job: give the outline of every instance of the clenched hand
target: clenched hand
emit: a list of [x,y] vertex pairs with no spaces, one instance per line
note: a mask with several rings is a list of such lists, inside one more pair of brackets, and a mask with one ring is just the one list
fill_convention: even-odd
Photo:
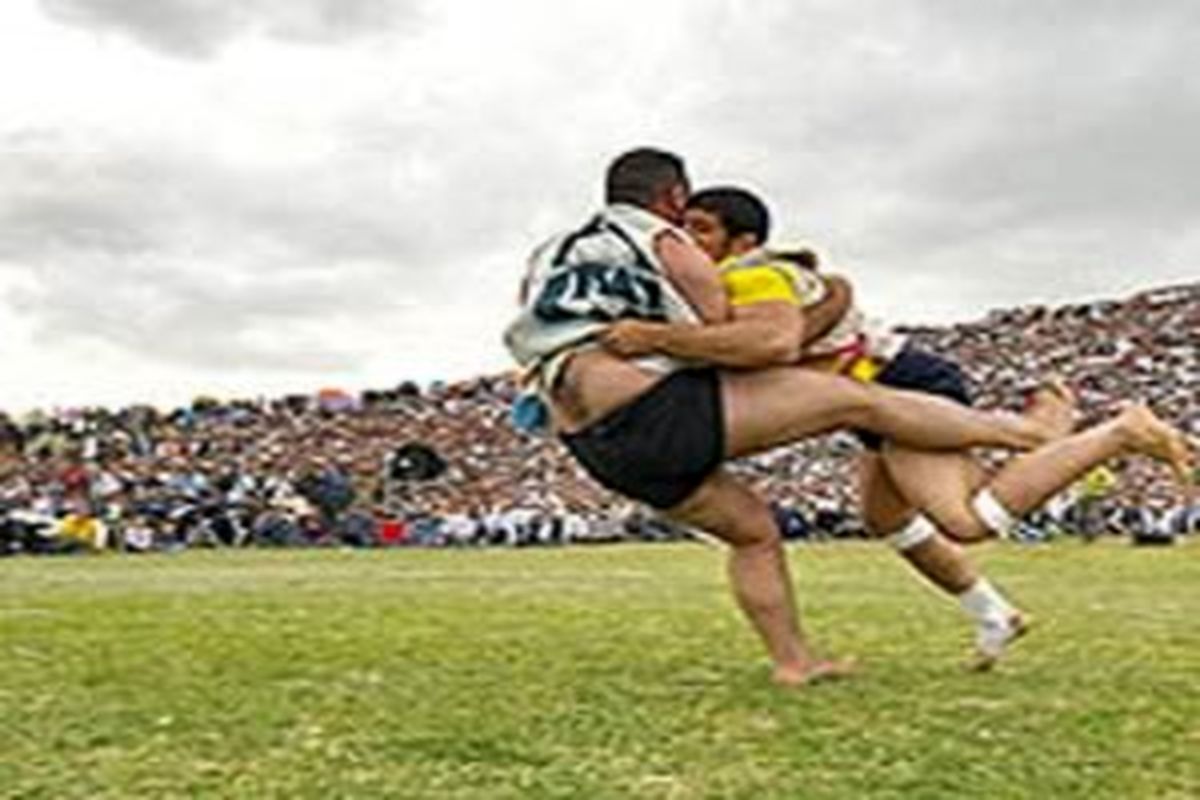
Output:
[[629,319],[616,322],[603,332],[599,337],[599,342],[611,353],[624,357],[634,357],[648,354],[659,350],[659,339],[663,326],[662,324]]

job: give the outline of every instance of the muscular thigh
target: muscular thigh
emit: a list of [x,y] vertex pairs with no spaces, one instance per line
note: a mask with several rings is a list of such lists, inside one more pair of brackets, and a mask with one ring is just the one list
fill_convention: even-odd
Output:
[[722,469],[711,475],[687,500],[665,512],[669,518],[700,529],[735,547],[763,544],[778,539],[780,535],[773,515],[767,502],[747,486]]
[[959,540],[979,539],[982,535],[971,504],[972,498],[987,481],[987,474],[971,455],[966,453],[921,451],[897,447],[888,443],[881,452],[883,461],[890,476],[904,498],[916,508],[933,518],[944,531]]
[[801,368],[784,367],[743,372],[729,371],[722,372],[722,392],[727,456],[732,458],[752,454],[836,429],[851,422],[853,416],[869,404],[869,394],[866,388],[848,379]]
[[862,517],[869,535],[880,537],[899,530],[911,520],[915,510],[913,506],[903,495],[891,477],[880,453],[866,452],[859,457],[858,468],[858,482]]

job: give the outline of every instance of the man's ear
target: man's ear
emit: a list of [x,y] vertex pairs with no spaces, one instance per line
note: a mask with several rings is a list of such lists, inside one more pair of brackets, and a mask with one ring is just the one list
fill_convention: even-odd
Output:
[[686,187],[681,184],[675,184],[667,190],[665,198],[665,204],[669,212],[669,218],[677,224],[681,224],[686,210],[689,193]]

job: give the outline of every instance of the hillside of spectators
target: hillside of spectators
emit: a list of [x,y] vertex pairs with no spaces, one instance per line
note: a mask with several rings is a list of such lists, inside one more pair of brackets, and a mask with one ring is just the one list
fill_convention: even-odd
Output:
[[[392,389],[351,394],[329,389],[308,396],[228,401],[200,398],[189,407],[166,411],[146,406],[47,410],[16,418],[0,414],[0,552],[55,552],[112,547],[137,551],[204,545],[517,545],[673,537],[677,532],[589,481],[554,441],[517,433],[507,419],[516,388],[508,376],[490,376],[448,385],[419,386],[408,381]],[[1143,399],[1175,423],[1200,436],[1200,283],[1150,291],[1131,298],[1050,308],[1035,306],[993,312],[979,322],[906,329],[923,346],[962,362],[984,407],[1018,408],[1038,377],[1056,372],[1076,387],[1085,419],[1096,420],[1130,399]],[[746,460],[735,467],[780,506],[781,521],[795,534],[855,535],[852,438],[837,434]],[[1138,463],[1117,465],[1109,516],[1124,519],[1133,507],[1160,521],[1182,516],[1184,530],[1194,525],[1195,513],[1179,509],[1164,471]]]

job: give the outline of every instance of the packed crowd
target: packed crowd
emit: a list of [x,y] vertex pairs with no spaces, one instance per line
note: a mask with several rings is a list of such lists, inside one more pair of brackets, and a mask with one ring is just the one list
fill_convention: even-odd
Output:
[[[516,432],[507,419],[516,388],[508,376],[424,387],[412,384],[354,395],[330,389],[308,396],[226,402],[205,399],[167,413],[146,406],[37,412],[18,418],[0,415],[0,554],[114,548],[139,552],[195,546],[398,545],[484,546],[675,538],[682,532],[592,484],[553,441]],[[966,368],[983,406],[1016,408],[1039,375],[1061,374],[1078,390],[1085,419],[1094,420],[1129,399],[1142,398],[1173,421],[1200,435],[1200,284],[1147,292],[1126,301],[994,312],[981,322],[908,331],[922,346],[958,359]],[[781,525],[793,537],[859,535],[852,468],[856,444],[846,435],[833,435],[743,461],[734,467],[777,503]],[[1200,515],[1182,507],[1163,470],[1132,463],[1116,465],[1113,490],[1090,500],[1088,530],[1195,530]],[[1069,495],[1026,525],[1027,531],[1079,530]]]
[[[204,399],[166,414],[145,405],[118,410],[78,409],[0,419],[0,552],[58,552],[109,548],[143,551],[199,546],[517,545],[661,538],[676,535],[671,528],[593,487],[545,442],[518,436],[507,423],[507,408],[515,389],[507,378],[482,378],[451,386],[436,385],[423,390],[409,382],[391,391],[351,395],[336,391],[277,399],[223,403]],[[436,476],[408,476],[404,458],[428,452],[439,464]]]
[[[1125,301],[1103,301],[1052,308],[1037,306],[994,312],[980,322],[938,329],[912,329],[916,342],[957,359],[968,370],[982,406],[1016,408],[1038,377],[1061,374],[1078,393],[1083,420],[1090,423],[1117,412],[1123,403],[1139,399],[1150,404],[1158,413],[1195,436],[1200,436],[1200,283],[1148,291]],[[1162,508],[1179,499],[1165,472],[1142,460],[1120,467],[1121,494],[1143,506]]]

